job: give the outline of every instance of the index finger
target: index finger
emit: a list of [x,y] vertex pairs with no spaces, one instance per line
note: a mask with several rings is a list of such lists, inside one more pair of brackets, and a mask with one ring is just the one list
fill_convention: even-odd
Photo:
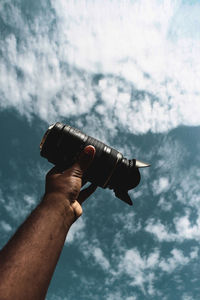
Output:
[[[71,168],[71,169],[76,170],[77,174],[79,174],[80,179],[81,178],[83,174],[89,167],[92,162],[95,155],[96,150],[95,150],[94,146],[90,145],[89,145],[84,148],[84,149],[81,153],[78,159],[73,165]],[[67,169],[62,173],[64,173],[69,169]]]

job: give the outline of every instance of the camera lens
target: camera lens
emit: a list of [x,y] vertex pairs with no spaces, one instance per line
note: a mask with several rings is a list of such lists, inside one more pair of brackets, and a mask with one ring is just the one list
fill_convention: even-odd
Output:
[[[139,184],[140,180],[140,174],[135,159],[129,160],[123,157],[123,155],[118,151],[110,147],[98,140],[85,134],[76,128],[58,122],[56,124],[49,127],[42,140],[40,146],[40,152],[42,156],[48,159],[48,161],[54,164],[63,170],[70,167],[77,159],[83,149],[88,145],[94,146],[96,150],[95,156],[90,166],[84,175],[84,180],[89,181],[103,188],[107,187],[114,190],[116,195],[122,200],[130,204],[131,204],[131,201],[127,193],[128,190],[133,188]],[[144,167],[149,165],[140,162]]]

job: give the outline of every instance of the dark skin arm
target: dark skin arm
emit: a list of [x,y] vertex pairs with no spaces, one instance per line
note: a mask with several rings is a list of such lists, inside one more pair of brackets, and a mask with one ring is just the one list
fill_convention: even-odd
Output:
[[91,146],[87,146],[77,162],[70,168],[61,173],[54,168],[46,175],[46,183],[45,194],[41,202],[21,226],[12,238],[0,252],[0,300],[20,300],[25,299],[32,300],[37,300],[44,299],[51,279],[65,241],[66,236],[71,226],[82,213],[82,202],[93,193],[96,187],[92,185],[88,188],[80,192],[83,174],[90,164],[95,154],[95,149]]

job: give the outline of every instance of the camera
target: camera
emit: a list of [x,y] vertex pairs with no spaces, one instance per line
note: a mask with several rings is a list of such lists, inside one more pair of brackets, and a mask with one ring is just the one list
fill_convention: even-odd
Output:
[[88,181],[102,188],[108,188],[114,191],[116,197],[117,197],[131,206],[132,202],[128,194],[128,190],[135,188],[140,182],[140,175],[139,168],[151,166],[136,159],[131,159],[129,160],[123,156],[120,152],[114,149],[94,138],[73,127],[57,122],[49,127],[44,135],[40,144],[40,152],[41,156],[46,158],[50,162],[57,166],[61,170],[66,169],[73,165],[78,158],[81,152],[87,145],[91,145],[95,147],[96,151],[94,158],[88,169],[84,174],[82,180],[84,185]]

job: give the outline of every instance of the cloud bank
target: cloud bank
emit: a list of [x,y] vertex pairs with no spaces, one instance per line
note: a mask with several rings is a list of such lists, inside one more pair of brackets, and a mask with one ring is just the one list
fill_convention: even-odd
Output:
[[[83,120],[88,126],[92,123],[103,125],[114,132],[118,128],[125,128],[126,132],[141,134],[148,132],[164,132],[181,125],[187,125],[194,126],[199,125],[200,105],[199,97],[200,93],[199,82],[200,59],[198,54],[200,43],[200,37],[194,34],[194,23],[199,26],[200,22],[198,18],[191,20],[189,27],[181,16],[200,11],[199,4],[192,7],[181,4],[181,1],[127,1],[119,3],[118,1],[78,1],[50,1],[50,7],[46,2],[33,4],[26,9],[17,2],[7,1],[1,1],[0,11],[4,26],[4,30],[0,43],[1,52],[0,65],[0,109],[14,108],[30,120],[35,114],[48,123],[58,120],[75,116],[79,118],[79,126]],[[27,16],[32,20],[27,22]]]

